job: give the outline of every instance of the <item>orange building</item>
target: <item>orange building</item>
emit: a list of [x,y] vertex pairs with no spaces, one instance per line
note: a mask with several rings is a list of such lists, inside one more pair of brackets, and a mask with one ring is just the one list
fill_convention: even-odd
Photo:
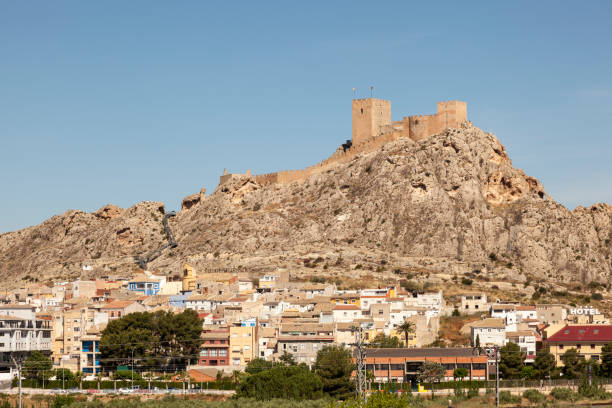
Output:
[[472,348],[375,348],[366,350],[366,369],[373,373],[377,382],[410,382],[416,386],[419,368],[427,361],[433,361],[441,364],[446,368],[445,380],[453,380],[453,373],[456,368],[465,367],[468,372],[466,379],[484,379],[488,378],[487,354],[480,355]]

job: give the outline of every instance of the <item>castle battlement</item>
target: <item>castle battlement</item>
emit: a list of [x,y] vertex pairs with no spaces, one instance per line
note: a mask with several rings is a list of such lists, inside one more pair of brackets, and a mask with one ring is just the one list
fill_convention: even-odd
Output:
[[[253,176],[256,181],[261,184],[276,183],[287,183],[303,180],[335,164],[347,162],[359,153],[375,151],[387,143],[405,137],[415,141],[419,141],[440,133],[446,129],[459,127],[463,122],[467,121],[467,103],[458,100],[441,101],[437,103],[437,114],[404,116],[400,121],[391,121],[391,101],[375,98],[360,98],[352,101],[352,140],[342,145],[328,158],[303,170],[286,170]],[[251,177],[250,170],[245,174],[228,174],[225,170],[220,179],[220,185],[234,177]]]

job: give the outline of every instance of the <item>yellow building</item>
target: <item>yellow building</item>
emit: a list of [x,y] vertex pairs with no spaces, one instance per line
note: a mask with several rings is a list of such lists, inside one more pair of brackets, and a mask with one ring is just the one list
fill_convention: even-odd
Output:
[[555,357],[557,364],[563,366],[561,356],[569,349],[576,349],[578,355],[582,356],[586,359],[600,360],[602,347],[608,343],[612,342],[612,325],[568,325],[547,338],[545,342],[549,347],[550,351]]
[[183,268],[182,287],[182,292],[193,292],[196,288],[196,283],[197,275],[195,269],[188,264],[184,264]]
[[333,295],[330,300],[333,305],[354,305],[361,308],[360,295],[357,293],[351,294],[349,293],[338,295]]
[[230,334],[229,338],[230,350],[230,364],[236,366],[245,366],[252,360],[258,356],[258,339],[257,334],[258,332],[256,319],[252,319],[230,326]]

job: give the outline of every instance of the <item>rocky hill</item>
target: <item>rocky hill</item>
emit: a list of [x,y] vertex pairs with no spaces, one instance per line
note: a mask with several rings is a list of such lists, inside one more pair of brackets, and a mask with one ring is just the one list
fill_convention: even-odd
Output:
[[[386,144],[378,151],[358,155],[349,163],[335,165],[303,182],[259,185],[251,176],[232,178],[208,196],[203,192],[185,198],[182,211],[169,221],[179,247],[166,250],[148,267],[170,275],[178,273],[183,262],[189,262],[201,271],[219,268],[232,268],[260,272],[286,266],[295,275],[326,274],[340,279],[378,273],[390,275],[415,268],[429,273],[455,275],[481,273],[498,280],[519,282],[530,280],[569,283],[608,282],[612,269],[612,207],[605,203],[570,211],[550,198],[539,181],[514,168],[504,148],[494,135],[482,131],[468,122],[457,129],[451,129],[420,142],[404,139]],[[82,264],[92,265],[94,275],[131,272],[135,267],[133,256],[144,254],[164,244],[165,237],[161,221],[164,211],[163,203],[144,202],[125,210],[109,205],[93,213],[69,211],[30,228],[0,235],[0,276],[5,285],[18,285],[23,280],[55,280],[80,276]]]

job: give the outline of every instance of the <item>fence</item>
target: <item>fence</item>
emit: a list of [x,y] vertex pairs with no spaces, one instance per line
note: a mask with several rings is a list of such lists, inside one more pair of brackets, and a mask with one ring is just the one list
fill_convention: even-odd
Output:
[[[578,387],[583,383],[584,379],[561,379],[539,380],[531,380],[518,379],[514,380],[500,380],[499,383],[500,388],[541,388],[546,387],[550,388],[555,387]],[[481,389],[495,389],[495,380],[464,380],[462,381],[450,381],[435,383],[421,383],[427,389],[442,390],[459,388],[464,389],[476,388]],[[416,391],[416,387],[409,382],[381,382],[383,383],[371,382],[370,387],[373,391],[378,389],[390,392],[405,391]],[[592,377],[598,384],[605,385],[612,384],[612,378]]]
[[[228,380],[208,382],[178,382],[180,381],[138,380],[131,381],[125,380],[119,380],[115,381],[109,380],[103,380],[99,382],[95,380],[82,381],[81,385],[77,380],[61,381],[63,380],[50,380],[44,382],[44,389],[91,389],[112,390],[118,390],[122,388],[130,388],[135,385],[143,389],[151,389],[155,388],[164,389],[187,389],[189,386],[191,390],[235,390],[235,383]],[[35,379],[22,380],[22,387],[27,388],[43,388],[43,382]],[[13,387],[18,386],[18,381],[15,377],[12,382]]]

